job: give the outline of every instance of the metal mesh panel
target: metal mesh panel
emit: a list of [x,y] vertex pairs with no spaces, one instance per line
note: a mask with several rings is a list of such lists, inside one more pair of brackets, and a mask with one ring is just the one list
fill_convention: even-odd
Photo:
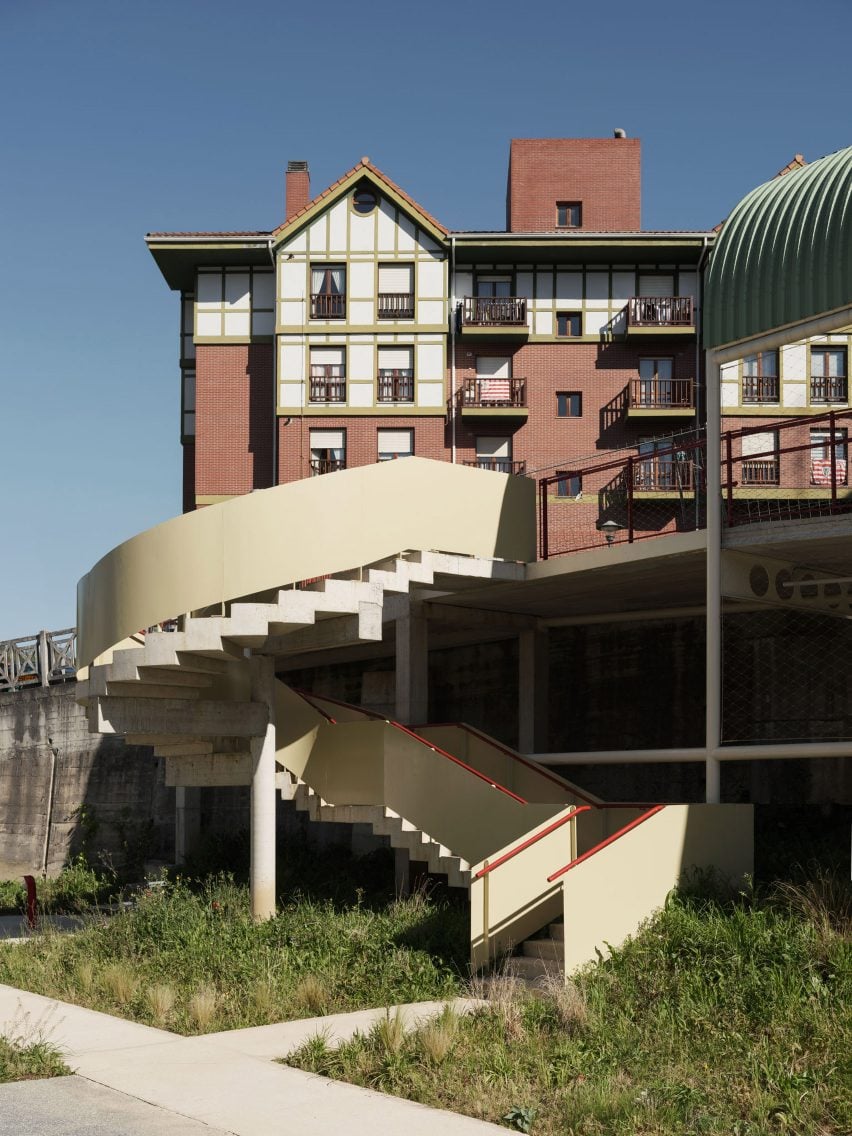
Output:
[[766,610],[725,616],[723,620],[723,699],[722,730],[724,742],[784,742],[845,739],[852,736],[850,716],[852,673],[852,621],[818,612],[767,607]]

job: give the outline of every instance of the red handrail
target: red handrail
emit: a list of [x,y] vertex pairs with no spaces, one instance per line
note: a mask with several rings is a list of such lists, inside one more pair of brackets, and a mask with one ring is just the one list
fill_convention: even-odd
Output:
[[547,882],[552,883],[573,868],[615,841],[666,807],[662,805],[656,805],[641,816],[630,822],[622,828],[576,858],[566,865],[547,877]]
[[[440,747],[434,745],[427,739],[400,723],[375,712],[326,696],[316,695],[315,697],[361,713],[370,718],[380,720],[411,737],[441,756],[446,758],[489,785],[523,805],[527,805],[528,801],[481,772]],[[298,691],[304,696],[310,701],[311,695],[307,692]]]
[[316,705],[305,691],[301,689],[290,687],[290,689],[310,705],[315,710],[331,724],[337,724],[336,720],[320,707]]
[[591,805],[599,804],[582,792],[566,784],[564,780],[529,761],[520,754],[498,742],[490,736],[464,722],[446,722],[444,723],[427,723],[417,728],[456,728],[467,732],[486,742],[495,749],[511,758],[536,773]]
[[492,871],[567,823],[582,812],[591,810],[593,806],[587,805],[579,806],[567,815],[554,822],[533,836],[528,838],[499,858],[477,872],[473,879],[478,879],[487,875]]

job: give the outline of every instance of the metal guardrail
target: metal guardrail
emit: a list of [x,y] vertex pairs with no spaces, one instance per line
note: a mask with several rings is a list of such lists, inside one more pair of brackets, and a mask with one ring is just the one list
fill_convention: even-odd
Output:
[[75,679],[77,666],[76,655],[77,628],[49,632],[43,630],[34,635],[0,642],[0,691],[13,691],[32,686],[46,687],[50,685]]

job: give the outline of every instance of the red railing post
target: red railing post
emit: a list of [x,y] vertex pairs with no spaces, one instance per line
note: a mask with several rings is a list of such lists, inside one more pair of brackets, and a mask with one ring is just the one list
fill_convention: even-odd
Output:
[[27,925],[30,930],[36,930],[37,911],[36,904],[37,900],[35,878],[31,875],[24,875],[24,881],[27,893],[26,904],[26,917]]
[[836,462],[835,411],[829,412],[829,439],[831,470],[831,511],[835,511],[837,500],[837,477]]
[[634,536],[633,527],[634,482],[634,459],[630,456],[627,461],[627,470],[626,474],[627,482],[627,515],[628,543],[633,543]]
[[733,473],[732,442],[730,430],[725,435],[726,465],[726,510],[727,524],[730,528],[733,523]]

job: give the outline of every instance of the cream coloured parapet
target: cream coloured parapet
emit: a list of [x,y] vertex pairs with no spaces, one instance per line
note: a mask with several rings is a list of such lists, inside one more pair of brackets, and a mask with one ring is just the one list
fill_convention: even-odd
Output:
[[593,852],[553,882],[562,886],[565,922],[565,969],[566,975],[620,945],[665,903],[667,895],[692,868],[712,869],[722,878],[737,883],[753,870],[753,807],[749,805],[667,805],[617,839]]
[[413,457],[339,472],[263,490],[171,519],[124,542],[102,558],[78,584],[78,659],[82,667],[138,630],[188,612],[273,590],[306,579],[360,567],[409,550],[431,550],[516,561],[529,561],[535,558],[535,482],[527,479]]

